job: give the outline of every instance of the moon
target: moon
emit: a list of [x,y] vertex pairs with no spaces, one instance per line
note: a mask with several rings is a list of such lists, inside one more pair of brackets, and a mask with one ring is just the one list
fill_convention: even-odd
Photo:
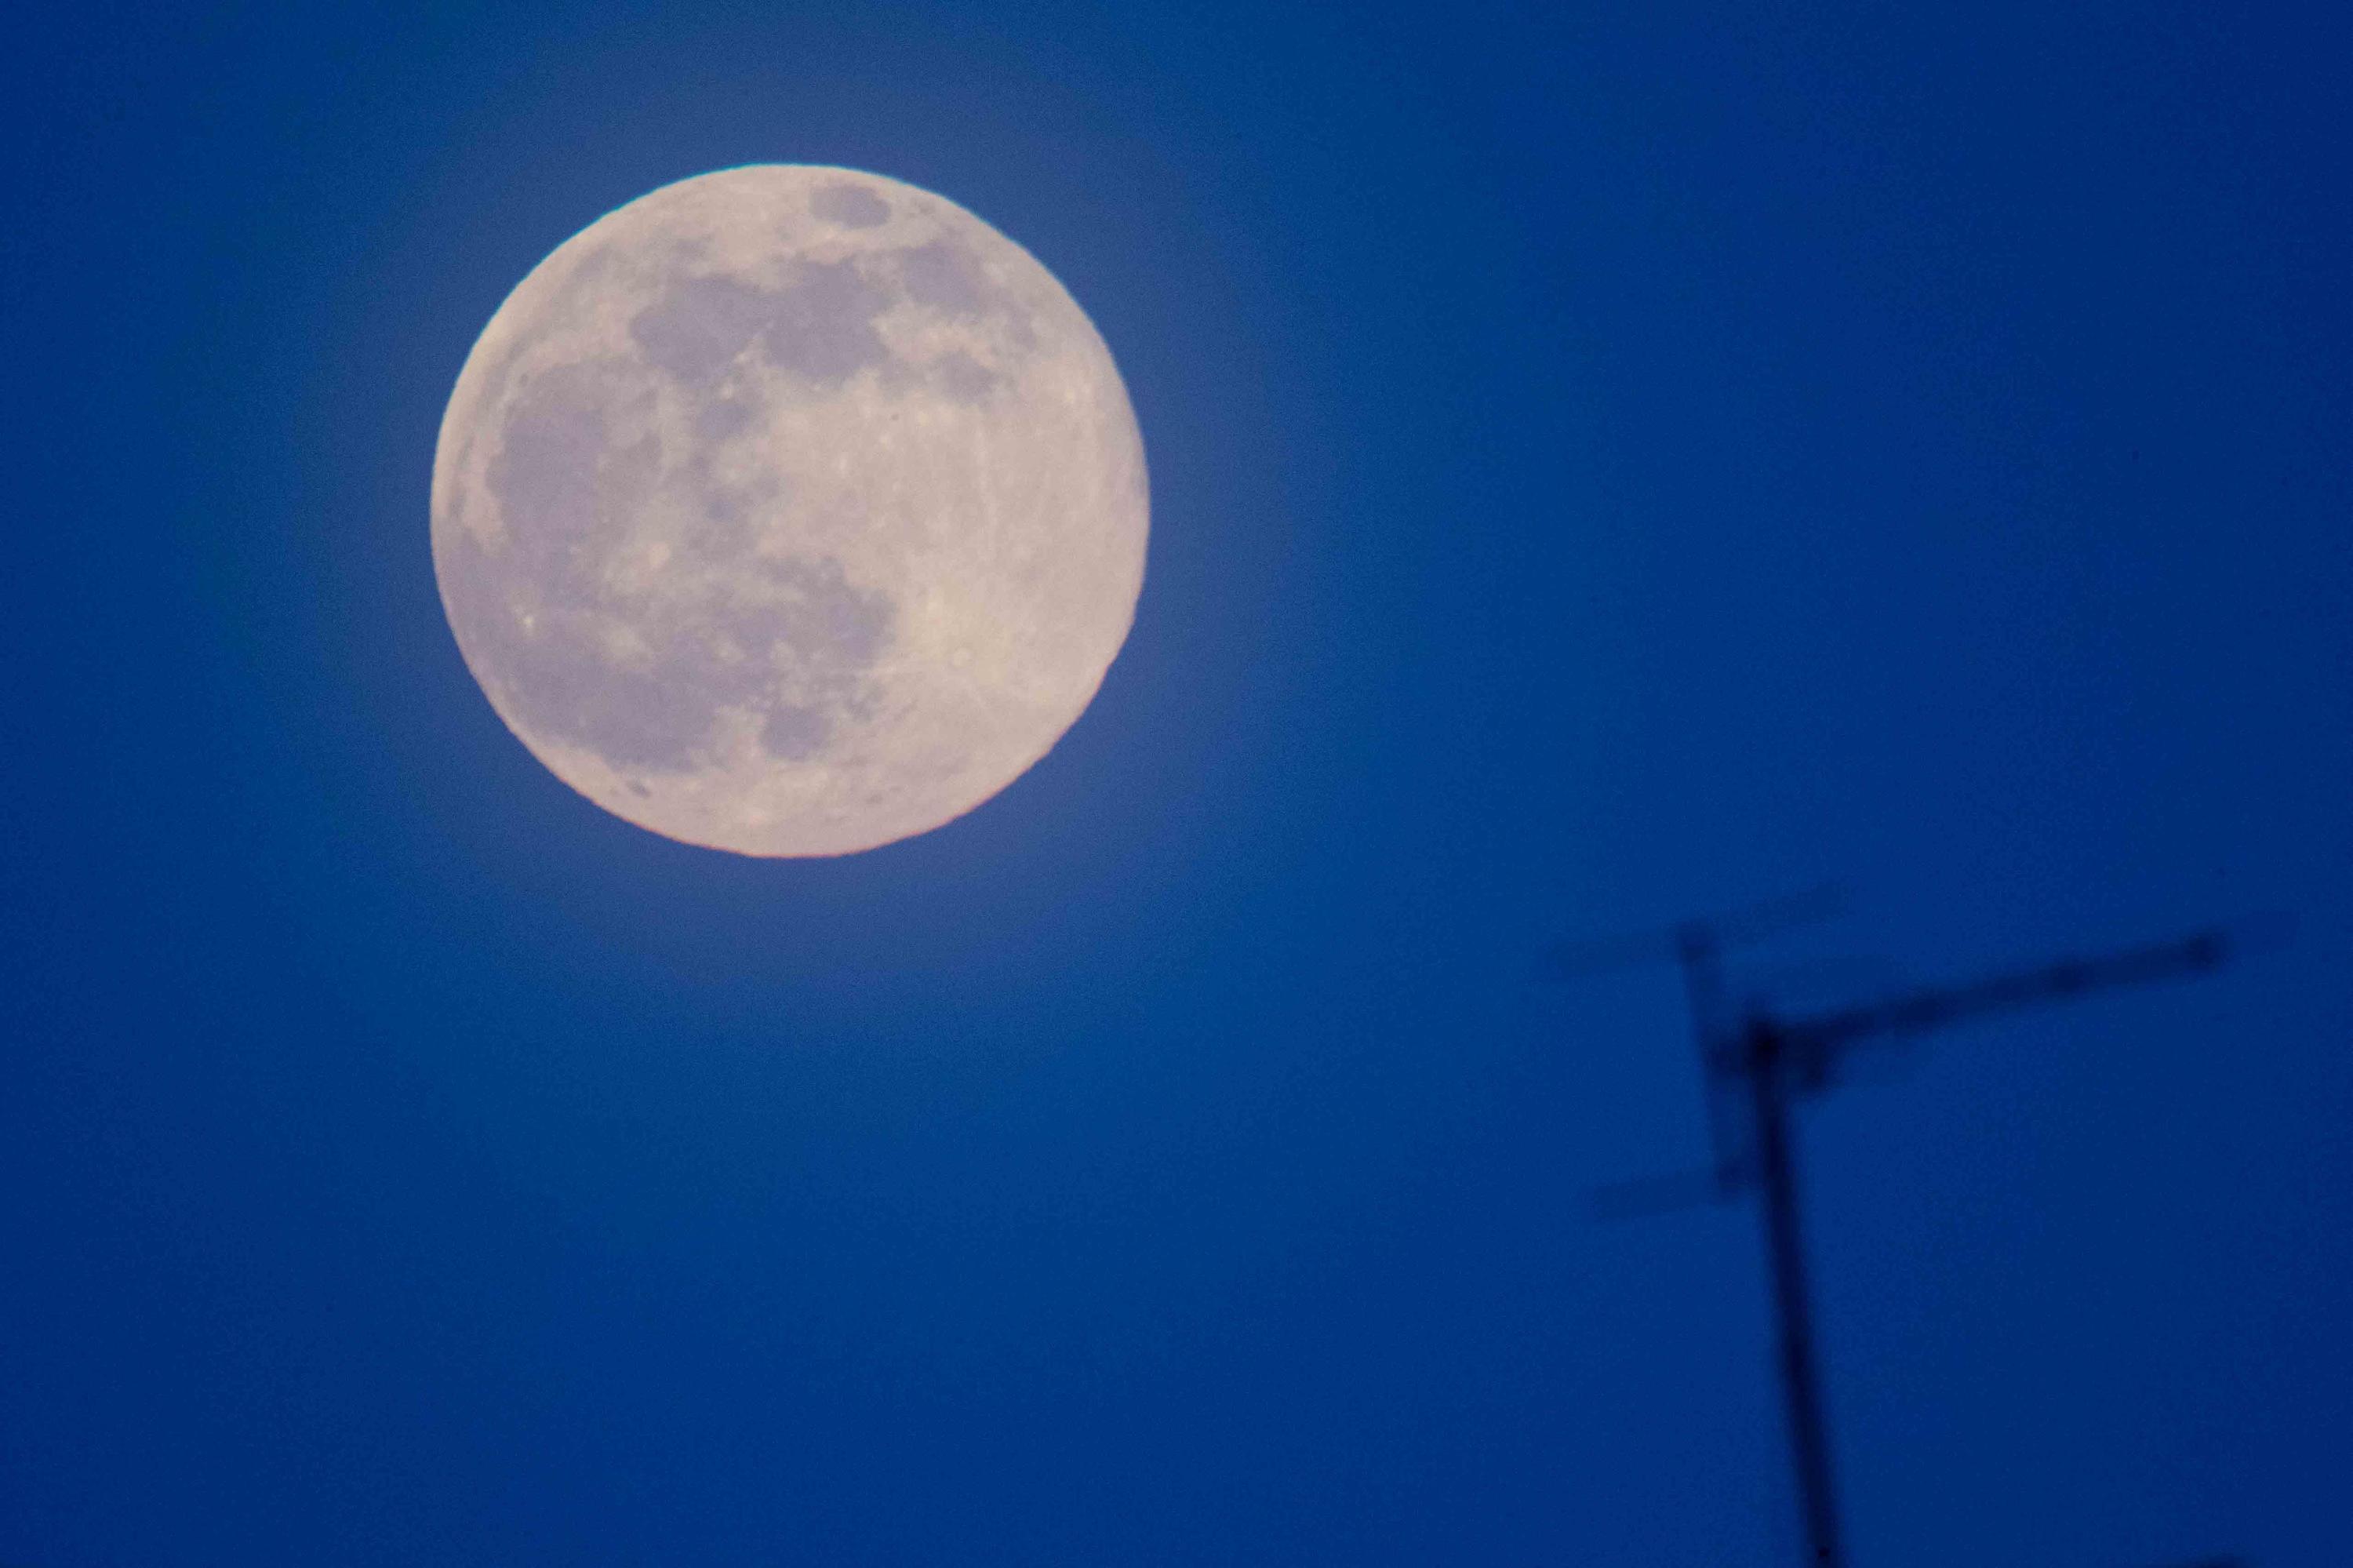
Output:
[[1087,708],[1128,634],[1143,580],[1150,511],[1142,438],[1113,359],[1086,315],[1047,269],[1012,240],[948,199],[877,174],[774,164],[729,169],[668,185],[607,215],[555,249],[503,301],[467,357],[440,426],[431,487],[431,549],[442,603],[462,656],[501,722],[559,779],[610,813],[671,839],[757,857],[849,854],[931,831],[987,801],[1043,756]]

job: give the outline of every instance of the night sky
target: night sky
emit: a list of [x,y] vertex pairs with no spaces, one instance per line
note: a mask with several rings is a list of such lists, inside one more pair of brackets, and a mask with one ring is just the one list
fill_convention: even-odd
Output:
[[[1828,1396],[1856,1563],[2134,1568],[2232,1551],[2266,1568],[2353,1563],[2353,25],[2325,6],[982,5],[38,6],[0,23],[6,532],[0,940],[0,1561],[25,1568],[425,1568],[435,1564],[1788,1563],[1796,1540],[1755,1216],[1746,1206],[1601,1222],[1592,1191],[1705,1159],[1699,1075],[1671,968],[1542,980],[1546,946],[1835,883],[1842,913],[1739,958],[1740,989],[1792,1010],[2244,916],[2293,916],[2293,939],[2208,978],[1993,1022],[1882,1057],[1801,1118]],[[572,794],[502,728],[459,658],[432,578],[426,497],[438,422],[467,350],[509,289],[569,234],[658,185],[752,161],[846,164],[942,192],[1028,247],[1089,311],[1127,378],[1152,467],[1155,535],[1135,630],[1092,707],[1041,765],[938,832],[842,860],[754,861],[654,838]]]

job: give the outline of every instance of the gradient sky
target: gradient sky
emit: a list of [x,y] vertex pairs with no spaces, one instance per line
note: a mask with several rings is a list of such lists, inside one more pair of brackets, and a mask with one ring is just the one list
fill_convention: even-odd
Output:
[[[2211,978],[1937,1038],[1803,1118],[1830,1404],[1857,1564],[2131,1567],[2232,1549],[2270,1568],[2353,1562],[2353,1139],[2352,29],[2327,6],[869,5],[50,6],[2,24],[8,533],[0,715],[15,757],[0,869],[0,1561],[32,1568],[851,1563],[1779,1563],[1794,1540],[1753,1215],[1738,1209],[1599,1224],[1590,1190],[1702,1157],[1697,1077],[1671,971],[1535,981],[1544,945],[1836,881],[1845,915],[1743,960],[1742,986],[1793,1007],[2268,911],[2296,916],[2295,942]],[[490,713],[445,628],[427,556],[427,485],[439,414],[470,344],[511,286],[571,232],[661,183],[757,160],[866,166],[952,196],[1038,254],[1090,312],[1128,378],[1154,471],[1154,548],[1135,631],[1093,707],[1050,758],[988,806],[930,836],[839,862],[755,862],[679,846],[601,814],[536,765]]]

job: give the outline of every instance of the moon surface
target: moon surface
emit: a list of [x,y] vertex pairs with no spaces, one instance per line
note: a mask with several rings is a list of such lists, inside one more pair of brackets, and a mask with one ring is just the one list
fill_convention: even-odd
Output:
[[1130,629],[1145,570],[1149,499],[1140,432],[1113,358],[1085,314],[1040,262],[980,219],[943,197],[870,172],[755,164],[668,185],[607,216],[555,249],[502,302],[468,356],[440,427],[431,491],[432,554],[444,608],[463,657],[502,722],[559,779],[611,812],[666,837],[756,856],[857,853],[934,829],[990,799],[1045,754],[1087,707]]

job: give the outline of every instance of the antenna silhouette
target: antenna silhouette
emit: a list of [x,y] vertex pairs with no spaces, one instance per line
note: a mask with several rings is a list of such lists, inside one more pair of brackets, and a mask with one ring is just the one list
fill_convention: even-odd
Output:
[[1736,1020],[1722,979],[1724,951],[1831,913],[1838,895],[1827,889],[1727,916],[1687,920],[1651,934],[1556,948],[1554,971],[1563,977],[1672,955],[1682,969],[1704,1081],[1714,1164],[1704,1178],[1672,1177],[1620,1184],[1596,1195],[1603,1213],[1624,1217],[1758,1192],[1777,1326],[1777,1356],[1808,1562],[1819,1568],[1845,1568],[1831,1455],[1820,1388],[1799,1203],[1792,1107],[1835,1085],[1843,1058],[1852,1052],[2025,1008],[2052,1005],[2096,991],[2211,971],[2231,953],[2227,933],[2214,928],[2168,942],[2054,962],[1955,985],[1901,992],[1859,1005],[1790,1018],[1753,1004]]

